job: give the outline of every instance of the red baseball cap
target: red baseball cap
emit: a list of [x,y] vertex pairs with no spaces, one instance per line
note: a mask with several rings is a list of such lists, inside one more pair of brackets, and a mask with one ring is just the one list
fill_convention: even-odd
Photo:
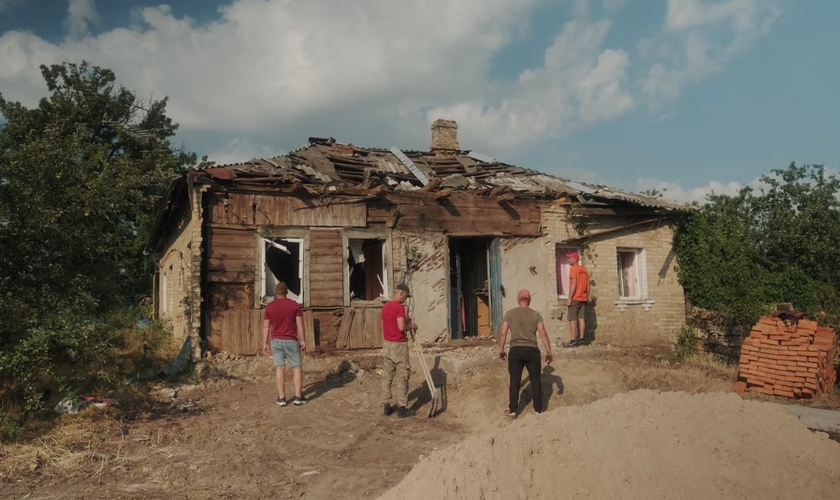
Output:
[[528,289],[523,289],[519,291],[517,296],[517,300],[530,300],[531,298],[531,294]]
[[567,253],[567,258],[576,260],[580,260],[580,257],[578,253],[576,252],[572,252],[568,254]]

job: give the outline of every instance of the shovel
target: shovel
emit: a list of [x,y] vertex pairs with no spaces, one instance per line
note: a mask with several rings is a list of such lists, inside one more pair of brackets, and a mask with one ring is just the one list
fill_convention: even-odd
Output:
[[445,406],[445,384],[440,388],[436,388],[425,358],[423,350],[415,332],[412,337],[416,352],[428,386],[431,394],[431,403],[428,414],[428,418],[435,416],[438,412],[443,410]]

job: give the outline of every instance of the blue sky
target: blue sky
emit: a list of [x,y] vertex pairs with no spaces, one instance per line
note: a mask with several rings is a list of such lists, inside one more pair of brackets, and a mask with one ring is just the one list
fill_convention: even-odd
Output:
[[143,0],[0,0],[0,90],[5,98],[33,105],[46,91],[37,65],[84,60],[114,70],[122,83],[142,96],[170,96],[169,114],[182,126],[177,138],[190,149],[224,163],[277,154],[302,146],[309,136],[330,136],[362,146],[425,149],[429,141],[429,123],[440,117],[458,120],[461,146],[513,163],[574,179],[634,189],[666,188],[668,197],[683,200],[700,199],[711,190],[728,193],[789,162],[823,164],[837,173],[840,157],[836,126],[840,111],[840,67],[838,63],[840,2],[817,0],[429,0],[227,0],[174,0],[165,4]]

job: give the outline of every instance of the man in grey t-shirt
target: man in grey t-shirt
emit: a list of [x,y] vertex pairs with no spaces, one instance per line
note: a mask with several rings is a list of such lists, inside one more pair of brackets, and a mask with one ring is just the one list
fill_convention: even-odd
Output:
[[[503,360],[507,359],[510,378],[509,395],[509,407],[505,411],[505,415],[512,419],[517,418],[519,393],[523,368],[528,369],[535,412],[539,413],[543,412],[541,382],[541,357],[536,337],[537,332],[546,350],[546,363],[551,364],[553,357],[549,340],[541,314],[530,308],[531,294],[526,288],[519,292],[517,297],[518,307],[507,311],[505,315],[499,341],[499,357]],[[508,355],[505,350],[505,345],[508,332],[510,332],[510,351]]]

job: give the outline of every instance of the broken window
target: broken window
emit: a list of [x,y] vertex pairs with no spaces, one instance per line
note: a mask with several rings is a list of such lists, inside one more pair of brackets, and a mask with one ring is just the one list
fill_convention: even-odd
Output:
[[284,282],[289,289],[288,298],[303,304],[304,293],[302,288],[304,264],[303,239],[297,238],[263,238],[263,280],[262,294],[265,298],[265,302],[272,302],[275,298],[275,288],[278,282]]
[[579,249],[575,247],[556,245],[555,258],[557,283],[557,294],[559,299],[568,299],[569,289],[568,291],[571,266],[567,256],[569,253],[576,252],[580,253]]
[[358,300],[377,300],[388,297],[388,289],[385,253],[385,239],[373,238],[348,238],[347,256],[349,296],[351,301]]
[[642,249],[619,249],[617,252],[617,268],[618,278],[619,298],[624,299],[643,299],[646,295],[646,291],[644,288],[644,254]]

